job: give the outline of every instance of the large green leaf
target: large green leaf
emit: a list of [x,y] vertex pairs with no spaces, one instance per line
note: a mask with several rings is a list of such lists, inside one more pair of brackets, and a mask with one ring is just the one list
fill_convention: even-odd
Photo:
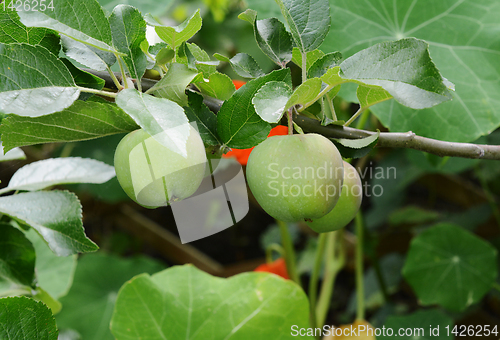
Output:
[[116,99],[117,105],[133,118],[136,122],[140,126],[161,144],[173,151],[185,157],[187,156],[187,141],[190,131],[189,123],[183,109],[176,103],[167,99],[154,97],[150,95],[141,93],[134,89],[128,89],[120,92]]
[[116,52],[112,45],[112,39],[111,32],[108,20],[102,8],[96,0],[53,0],[53,9],[42,10],[42,7],[35,11],[26,11],[21,8],[18,12],[21,22],[28,27],[42,27],[54,30],[75,40],[96,48],[109,52]]
[[145,257],[122,258],[98,252],[98,253],[85,255],[79,259],[70,292],[60,300],[64,307],[60,313],[56,315],[57,324],[60,329],[73,329],[78,331],[83,339],[114,340],[109,327],[117,294],[122,285],[136,275],[143,273],[148,273],[152,274],[166,268],[161,263]]
[[43,28],[28,28],[22,24],[16,11],[9,10],[8,7],[12,0],[4,1],[6,8],[5,12],[3,6],[0,6],[0,43],[10,44],[13,43],[27,43],[33,45],[39,45],[43,46],[53,53],[57,55],[60,49],[59,36],[53,31]]
[[146,92],[148,93],[152,93],[156,96],[170,100],[182,106],[187,105],[187,97],[185,93],[186,87],[195,79],[198,74],[198,72],[190,70],[186,65],[177,63],[172,63],[169,68],[167,74],[157,83],[153,87]]
[[3,119],[0,128],[2,135],[2,139],[5,149],[9,150],[15,147],[52,142],[66,142],[92,139],[114,134],[129,132],[139,128],[137,124],[115,104],[89,101],[82,101],[78,100],[70,107],[60,112],[36,118],[15,116],[13,115]]
[[125,284],[118,294],[110,329],[118,340],[143,338],[158,339],[184,339],[188,340],[205,339],[288,339],[293,325],[299,328],[307,328],[309,323],[309,309],[307,297],[299,286],[292,282],[268,273],[247,273],[224,279],[213,277],[189,265],[180,267],[174,267],[151,276],[144,274],[136,277]]
[[146,56],[141,50],[140,45],[146,38],[146,23],[141,14],[136,8],[126,5],[120,5],[115,7],[109,19],[114,47],[120,52],[127,54],[122,58],[127,66],[131,78],[141,79],[147,67],[147,61]]
[[44,47],[40,46],[33,46],[24,43],[18,44],[0,45],[0,112],[35,117],[59,111],[68,107],[78,98],[80,91],[75,85],[72,75],[62,61]]
[[11,217],[21,223],[29,226],[35,229],[44,239],[54,253],[60,256],[66,256],[82,252],[90,252],[98,249],[97,245],[87,238],[84,232],[82,221],[82,214],[81,205],[77,197],[72,193],[65,191],[45,191],[43,192],[36,192],[24,193],[0,198],[0,212]]
[[359,52],[343,61],[340,65],[341,72],[338,74],[343,78],[358,81],[366,84],[380,86],[388,92],[401,104],[416,109],[428,108],[452,99],[449,87],[454,86],[442,78],[442,77],[429,56],[428,45],[423,41],[412,38],[408,38],[392,42],[380,43]]
[[327,34],[330,28],[330,8],[328,0],[276,0],[289,27],[294,41],[301,53],[305,53],[313,50],[320,46]]
[[248,10],[239,16],[240,19],[250,22],[253,26],[255,38],[261,50],[274,62],[283,68],[292,58],[292,52],[293,48],[292,39],[290,33],[286,31],[284,24],[275,18],[257,20],[257,12],[253,10]]
[[252,99],[260,88],[270,81],[282,81],[291,86],[291,77],[289,69],[274,71],[267,75],[250,81],[234,93],[232,97],[223,104],[217,116],[217,131],[223,142],[229,147],[242,149],[252,147],[266,139],[271,129],[270,125],[259,117],[252,103]]
[[[475,0],[445,0],[437,2],[432,0],[408,1],[376,0],[359,1],[339,0],[331,1],[332,27],[322,47],[326,51],[341,51],[344,56],[350,56],[364,48],[382,41],[395,40],[407,37],[414,37],[428,41],[431,58],[443,75],[456,85],[456,91],[453,95],[453,100],[430,109],[415,111],[391,101],[374,106],[372,110],[391,131],[412,131],[420,135],[444,140],[465,142],[475,140],[480,136],[488,133],[500,126],[500,75],[500,36],[498,32],[500,28],[500,3],[495,0],[483,0],[479,2]],[[360,28],[346,30],[345,27]]]
[[0,192],[19,190],[28,191],[32,191],[44,189],[50,186],[73,183],[93,183],[100,184],[106,182],[115,176],[114,167],[93,159],[74,157],[65,157],[61,158],[52,158],[39,161],[28,164],[17,170],[11,178],[7,187],[1,190]]
[[58,340],[58,335],[55,320],[51,312],[46,305],[41,302],[37,302],[27,297],[12,297],[0,299],[0,339],[19,340]]
[[35,265],[35,258],[36,256],[34,247],[21,231],[8,224],[2,223],[0,225],[0,280],[4,279],[21,285],[30,286],[33,284]]
[[413,239],[403,271],[405,277],[417,294],[422,304],[427,305],[437,303],[451,310],[460,311],[477,302],[490,290],[497,277],[497,251],[490,244],[458,226],[444,223],[430,228]]

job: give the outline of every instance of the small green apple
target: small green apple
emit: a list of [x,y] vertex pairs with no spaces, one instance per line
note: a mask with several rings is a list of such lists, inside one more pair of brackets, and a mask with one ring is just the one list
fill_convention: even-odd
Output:
[[308,221],[307,223],[311,229],[319,233],[334,231],[345,227],[356,215],[362,203],[362,185],[360,177],[356,169],[350,164],[344,161],[344,180],[340,197],[335,207],[326,215],[318,219],[313,219],[312,222]]
[[296,135],[274,136],[269,138],[254,148],[249,157],[246,172],[249,187],[258,202],[267,213],[278,220],[290,222],[315,219],[323,216],[333,209],[339,198],[343,180],[343,162],[340,154],[334,144],[326,138],[317,134],[298,134]]
[[189,197],[198,189],[205,174],[206,157],[205,148],[198,132],[190,126],[190,134],[187,140],[187,158],[162,145],[141,128],[128,134],[120,141],[115,152],[114,162],[117,179],[124,190],[131,199],[143,206],[150,208],[154,208]]

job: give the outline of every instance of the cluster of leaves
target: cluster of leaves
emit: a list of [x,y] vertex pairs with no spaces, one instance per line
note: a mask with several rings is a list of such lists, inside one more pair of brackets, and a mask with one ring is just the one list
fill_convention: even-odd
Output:
[[[280,121],[284,113],[294,111],[319,119],[323,125],[344,123],[337,119],[332,101],[348,82],[357,85],[355,96],[362,112],[376,104],[394,99],[406,108],[398,110],[401,115],[411,109],[428,109],[423,113],[442,112],[433,107],[451,99],[454,86],[441,75],[430,56],[428,42],[413,38],[381,43],[356,52],[344,60],[340,52],[325,53],[319,50],[330,30],[330,6],[327,0],[282,0],[276,1],[289,29],[276,17],[258,18],[255,10],[247,10],[239,16],[252,26],[258,47],[276,64],[278,69],[266,74],[249,54],[240,53],[231,57],[215,54],[215,61],[199,47],[187,41],[201,29],[202,21],[199,10],[178,26],[170,27],[128,5],[115,6],[108,16],[97,1],[53,0],[53,9],[42,11],[15,11],[12,0],[0,3],[0,111],[4,116],[0,129],[7,160],[21,156],[17,147],[44,143],[82,141],[131,131],[141,127],[166,146],[182,154],[186,152],[187,130],[172,138],[161,132],[195,121],[206,146],[244,149],[253,147],[266,139],[274,124]],[[238,332],[256,332],[278,338],[294,325],[308,326],[309,311],[305,293],[292,283],[265,274],[247,274],[224,280],[214,278],[189,267],[177,267],[151,276],[141,275],[128,282],[119,293],[111,326],[116,339],[129,338],[132,333],[159,337],[167,330],[186,338],[203,338],[215,332],[222,338]],[[74,194],[63,191],[39,191],[50,186],[67,183],[102,183],[114,176],[113,168],[91,159],[65,158],[37,162],[20,169],[2,192],[29,191],[0,198],[0,212],[4,215],[0,229],[1,291],[17,291],[43,301],[55,312],[61,307],[57,299],[67,292],[70,282],[55,287],[44,278],[43,261],[43,251],[36,247],[43,239],[56,255],[67,256],[68,262],[60,263],[62,274],[74,269],[74,254],[96,250],[97,246],[85,236],[81,218],[81,206]],[[437,303],[453,310],[461,310],[482,298],[496,278],[495,251],[476,237],[449,225],[439,225],[415,239],[403,272],[425,305]],[[2,299],[4,313],[0,313],[0,323],[27,329],[47,329],[48,338],[54,338],[57,332],[43,305],[24,298]],[[498,119],[491,119],[461,136],[435,133],[453,139],[474,138],[498,126]],[[228,62],[237,74],[250,81],[237,91],[229,77],[216,70],[220,62]],[[373,108],[382,121],[395,129],[411,127],[406,118],[396,121]],[[336,141],[349,149],[373,147],[376,137],[356,143],[342,140]],[[290,71],[286,66],[291,62],[302,69],[302,83],[294,88]],[[224,101],[216,116],[203,102],[203,96]],[[150,46],[146,38],[146,26],[152,27],[164,42]],[[146,72],[156,72],[161,78],[153,87],[146,88],[142,81]],[[104,89],[105,81],[97,76],[97,72],[108,72],[118,92]],[[353,14],[359,5],[338,3],[333,9]],[[425,271],[419,261],[425,252],[437,270]],[[449,290],[450,275],[456,273],[465,285]],[[460,253],[461,244],[469,245],[482,256]],[[28,306],[41,311],[29,317],[19,312]],[[347,52],[354,50],[346,37],[339,46]],[[122,82],[111,71],[112,66],[120,69]],[[432,280],[434,292],[430,296],[426,280]],[[475,273],[478,259],[487,265]],[[115,98],[114,102],[104,100],[94,94]],[[456,243],[443,243],[452,234]],[[413,33],[422,28],[412,23]],[[220,305],[215,315],[211,308]],[[226,323],[229,314],[234,324]],[[191,308],[183,309],[189,301]]]

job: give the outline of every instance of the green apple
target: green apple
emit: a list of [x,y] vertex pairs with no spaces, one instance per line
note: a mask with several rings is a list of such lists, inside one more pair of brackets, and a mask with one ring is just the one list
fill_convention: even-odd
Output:
[[356,169],[350,164],[344,161],[344,180],[342,188],[341,196],[333,210],[324,216],[311,222],[307,222],[310,228],[319,233],[334,231],[345,227],[356,215],[361,205],[362,199],[362,185],[360,177]]
[[190,126],[189,136],[187,140],[187,157],[175,152],[158,142],[146,132],[141,129],[131,132],[120,141],[115,152],[114,162],[117,179],[124,190],[131,199],[143,206],[150,208],[154,208],[189,197],[198,189],[204,177],[207,158],[204,145],[200,136],[196,130]]
[[334,144],[326,138],[317,134],[299,134],[295,135],[275,136],[269,138],[254,148],[249,157],[246,172],[248,184],[257,201],[268,214],[281,221],[292,222],[303,220],[312,220],[323,216],[333,209],[339,198],[343,180],[343,162],[340,154]]

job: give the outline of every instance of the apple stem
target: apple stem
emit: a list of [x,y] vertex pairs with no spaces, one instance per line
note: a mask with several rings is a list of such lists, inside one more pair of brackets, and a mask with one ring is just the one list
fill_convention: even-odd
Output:
[[292,114],[292,110],[291,108],[287,111],[288,123],[288,133],[289,135],[293,135],[293,121]]
[[285,251],[285,260],[289,277],[296,283],[301,286],[300,278],[297,272],[296,263],[295,253],[293,244],[287,224],[285,222],[277,220],[277,223],[279,227],[280,231],[282,244]]
[[325,324],[326,317],[330,308],[336,277],[345,264],[345,250],[343,244],[343,229],[327,233],[326,234],[326,241],[324,254],[325,262],[325,270],[322,284],[316,307],[316,321],[317,327],[321,327]]
[[315,263],[313,269],[309,286],[309,295],[311,314],[311,327],[323,327],[317,323],[316,307],[317,301],[317,295],[319,274],[321,270],[324,259],[324,255],[327,238],[328,233],[321,233],[318,238],[318,243],[316,251],[315,259]]
[[364,257],[363,250],[364,237],[363,232],[364,226],[362,213],[359,211],[355,218],[355,223],[357,240],[356,247],[356,285],[357,307],[356,320],[364,320],[365,314],[365,304],[364,284],[363,261]]

